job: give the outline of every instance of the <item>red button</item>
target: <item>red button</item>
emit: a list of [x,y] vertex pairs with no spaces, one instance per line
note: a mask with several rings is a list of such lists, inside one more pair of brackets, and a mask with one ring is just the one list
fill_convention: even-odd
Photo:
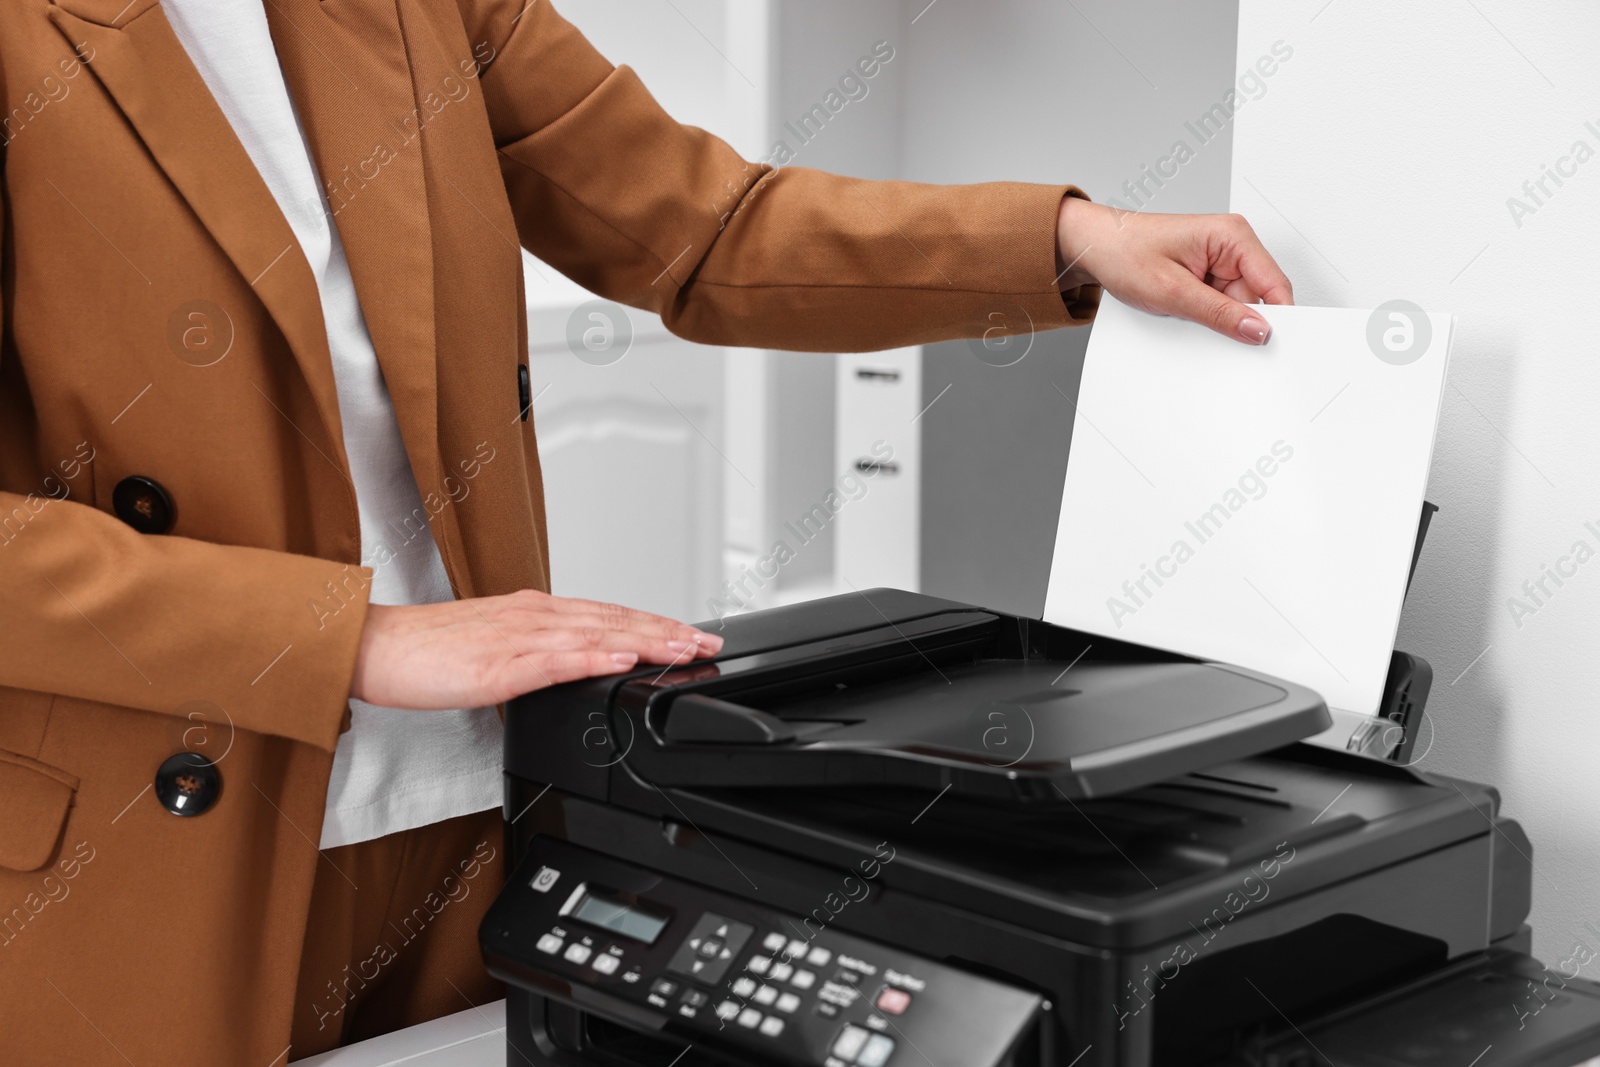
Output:
[[908,992],[887,986],[879,994],[876,1001],[876,1008],[885,1014],[892,1015],[902,1015],[907,1009],[911,1001],[911,996]]

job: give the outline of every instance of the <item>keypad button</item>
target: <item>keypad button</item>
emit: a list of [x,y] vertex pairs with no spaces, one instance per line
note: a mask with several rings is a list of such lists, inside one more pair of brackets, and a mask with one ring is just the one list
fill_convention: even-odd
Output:
[[808,970],[802,970],[795,971],[792,978],[792,984],[796,989],[806,990],[812,988],[816,981],[816,974]]
[[768,933],[763,942],[763,948],[770,953],[776,953],[782,951],[787,943],[787,939],[784,934],[778,932]]
[[757,983],[753,979],[746,977],[741,977],[733,983],[731,989],[734,995],[741,998],[749,998],[752,993],[757,989]]
[[569,946],[564,954],[564,958],[569,961],[580,965],[588,961],[592,953],[592,948],[576,943]]
[[669,998],[677,994],[679,987],[678,983],[672,981],[664,978],[659,978],[651,985],[651,991],[659,996]]
[[697,920],[668,963],[667,970],[709,985],[719,985],[735,958],[755,931],[753,927],[712,913],[705,913]]
[[891,987],[885,987],[879,994],[876,1000],[876,1006],[879,1011],[888,1015],[901,1015],[907,1010],[911,1001],[911,995],[906,991]]
[[868,1030],[852,1025],[847,1025],[839,1035],[832,1047],[831,1054],[847,1062],[854,1061],[872,1035]]
[[740,1004],[731,1000],[727,1000],[720,1003],[715,1011],[718,1018],[724,1021],[728,1021],[734,1019],[742,1010]]
[[771,1006],[777,999],[778,995],[778,991],[775,987],[769,986],[763,986],[756,990],[753,999],[759,1004],[765,1006]]
[[737,1018],[738,1024],[742,1027],[750,1029],[756,1028],[761,1021],[763,1017],[762,1013],[752,1008],[746,1008],[741,1012]]
[[756,956],[751,959],[747,965],[747,969],[752,973],[759,975],[766,975],[773,964],[771,958],[763,956]]
[[869,1039],[855,1061],[857,1067],[884,1067],[895,1048],[894,1040],[882,1034],[874,1034]]
[[790,960],[796,960],[803,959],[807,951],[807,944],[804,940],[795,939],[789,941],[786,950],[786,954]]
[[691,989],[683,994],[682,1004],[691,1008],[699,1008],[704,1006],[708,1003],[709,999],[707,994],[699,990]]
[[619,969],[621,961],[619,957],[607,953],[603,953],[595,958],[592,965],[593,969],[602,974],[611,975]]
[[801,999],[797,994],[786,992],[779,996],[776,1002],[776,1006],[778,1010],[787,1014],[792,1014],[798,1009],[801,1003]]
[[562,949],[564,942],[561,937],[553,933],[546,933],[539,938],[536,945],[537,950],[543,953],[554,955]]
[[815,967],[825,967],[832,959],[832,954],[830,950],[819,947],[813,947],[807,955],[805,962]]
[[781,1035],[785,1027],[785,1021],[779,1017],[769,1016],[760,1023],[760,1032],[764,1035],[770,1037],[777,1037]]
[[784,981],[789,979],[793,974],[795,969],[791,964],[785,963],[778,963],[773,965],[770,971],[770,978],[775,981]]

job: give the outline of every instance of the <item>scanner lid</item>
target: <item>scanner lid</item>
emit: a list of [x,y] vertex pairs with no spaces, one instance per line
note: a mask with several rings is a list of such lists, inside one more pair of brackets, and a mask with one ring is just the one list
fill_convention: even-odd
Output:
[[1204,662],[897,590],[872,590],[724,620],[725,648],[716,661],[637,675],[616,685],[611,707],[619,763],[657,786],[918,786],[1010,800],[1068,800],[1113,794],[1292,743],[1324,730],[1331,720],[1322,698],[1303,686],[1224,664]]

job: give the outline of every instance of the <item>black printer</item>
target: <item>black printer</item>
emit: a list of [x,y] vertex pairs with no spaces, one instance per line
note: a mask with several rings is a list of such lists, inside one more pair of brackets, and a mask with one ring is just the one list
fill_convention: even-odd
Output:
[[514,870],[479,930],[488,970],[507,983],[508,1063],[516,1067],[692,1067],[716,1064],[833,1067],[1131,1067],[1240,1063],[1276,1067],[1570,1067],[1600,1054],[1600,989],[1528,957],[1532,846],[1490,787],[1419,772],[1404,764],[1432,675],[1422,660],[1396,653],[1383,720],[1328,747],[1329,712],[1318,694],[1289,682],[913,593],[877,589],[726,619],[717,660],[561,686],[514,700],[506,713],[507,843]]

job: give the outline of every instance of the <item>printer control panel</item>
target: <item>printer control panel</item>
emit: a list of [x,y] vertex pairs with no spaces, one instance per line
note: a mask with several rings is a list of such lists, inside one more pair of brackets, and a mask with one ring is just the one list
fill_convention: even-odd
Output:
[[940,1061],[980,1067],[1003,1065],[1044,1006],[1039,995],[848,934],[820,921],[831,914],[821,902],[812,917],[785,913],[648,871],[564,842],[539,837],[484,921],[480,936],[491,973],[586,1010],[636,1021],[639,1009],[655,1014],[660,1028],[694,1041],[723,1047],[743,1060],[829,1067],[897,1067],[924,1062],[917,1048],[941,1050]]

